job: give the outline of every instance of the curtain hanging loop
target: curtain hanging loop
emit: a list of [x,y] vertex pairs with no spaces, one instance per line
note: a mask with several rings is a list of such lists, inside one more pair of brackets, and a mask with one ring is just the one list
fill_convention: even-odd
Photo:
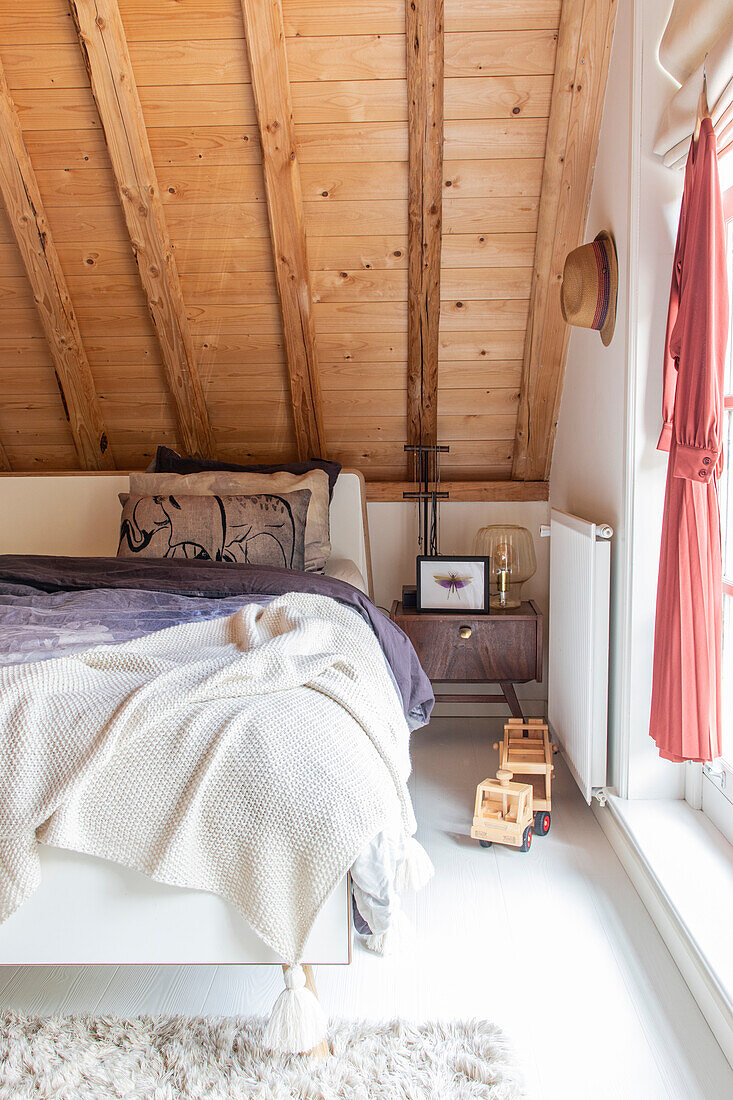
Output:
[[702,120],[707,117],[710,117],[709,110],[707,92],[707,74],[706,67],[708,54],[706,52],[703,62],[703,72],[702,87],[697,106],[696,119],[694,131],[694,140],[696,144],[699,137]]

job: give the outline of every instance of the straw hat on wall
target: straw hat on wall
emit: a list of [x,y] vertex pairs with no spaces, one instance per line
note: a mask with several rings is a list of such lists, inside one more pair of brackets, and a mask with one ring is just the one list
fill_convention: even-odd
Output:
[[602,230],[593,242],[581,246],[570,252],[565,261],[561,291],[561,307],[563,317],[568,324],[598,330],[604,345],[610,344],[615,327],[618,284],[618,265],[614,240],[608,232]]

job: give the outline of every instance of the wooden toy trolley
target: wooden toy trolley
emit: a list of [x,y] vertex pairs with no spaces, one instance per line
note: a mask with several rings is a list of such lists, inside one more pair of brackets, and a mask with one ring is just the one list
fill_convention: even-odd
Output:
[[551,787],[553,770],[552,755],[558,748],[551,743],[547,724],[541,718],[510,718],[505,725],[503,742],[493,744],[499,751],[499,767],[521,777],[532,787],[532,802],[534,813],[534,831],[541,837],[549,832],[551,824]]
[[532,786],[528,784],[512,782],[512,772],[499,768],[496,779],[488,779],[478,785],[471,837],[479,841],[482,847],[489,847],[494,842],[515,847],[524,852],[528,852],[532,842],[533,820]]

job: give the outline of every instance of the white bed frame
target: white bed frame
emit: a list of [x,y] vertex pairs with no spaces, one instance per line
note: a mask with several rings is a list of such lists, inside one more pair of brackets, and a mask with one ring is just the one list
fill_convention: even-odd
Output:
[[[33,896],[0,927],[0,964],[273,964],[286,962],[269,949],[226,901],[208,893],[167,886],[111,862],[41,845],[40,850],[43,881]],[[0,554],[53,554],[76,556],[113,556],[117,549],[120,509],[117,493],[129,491],[128,474],[106,473],[47,475],[0,475]],[[343,469],[337,481],[330,510],[332,557],[353,559],[366,581],[371,594],[371,568],[363,476],[357,470]],[[348,880],[344,879],[319,915],[306,946],[303,961],[309,964],[346,964],[350,961],[351,919]]]

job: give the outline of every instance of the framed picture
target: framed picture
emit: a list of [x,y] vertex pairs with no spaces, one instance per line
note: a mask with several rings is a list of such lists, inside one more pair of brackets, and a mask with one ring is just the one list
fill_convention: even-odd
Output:
[[454,557],[417,556],[417,610],[446,612],[457,611],[472,611],[476,613],[489,613],[489,558],[480,556]]

